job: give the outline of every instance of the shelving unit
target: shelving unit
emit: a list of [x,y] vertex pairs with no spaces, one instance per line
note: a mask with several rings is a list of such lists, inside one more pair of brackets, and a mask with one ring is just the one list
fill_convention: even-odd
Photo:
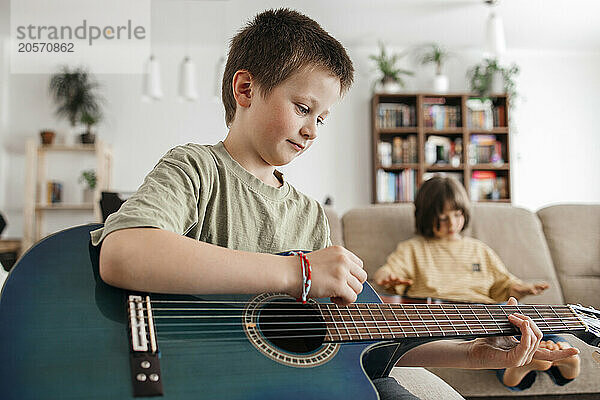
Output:
[[[87,144],[74,145],[70,146],[64,145],[42,145],[33,139],[29,139],[26,146],[26,174],[24,208],[24,233],[22,249],[25,250],[43,237],[41,230],[44,217],[47,213],[55,211],[71,212],[86,212],[93,213],[94,221],[101,222],[101,211],[99,207],[100,194],[103,190],[107,190],[110,186],[112,163],[112,150],[101,141],[91,145]],[[47,157],[49,153],[65,154],[70,153],[95,158],[96,186],[92,203],[49,203],[43,195],[48,173]]]
[[[396,178],[396,195],[393,202],[401,202],[412,201],[417,187],[423,182],[425,173],[450,173],[460,177],[467,191],[474,201],[511,202],[510,131],[508,123],[509,99],[505,94],[491,95],[492,107],[482,111],[472,111],[473,103],[480,96],[470,93],[446,94],[423,93],[407,94],[379,94],[373,95],[371,108],[372,130],[372,203],[389,203],[391,198],[394,175],[383,175],[381,171],[398,175],[407,170],[408,180],[401,176]],[[432,164],[426,161],[426,145],[427,141],[432,135],[452,143],[452,148],[462,147],[462,153],[452,162],[437,162]],[[395,138],[401,138],[396,142],[406,142],[410,136],[416,136],[416,148],[411,155],[417,158],[404,162],[394,159],[395,149],[393,143]],[[494,145],[489,147],[493,149],[494,163],[476,152],[487,145],[474,143],[485,139],[496,141]],[[479,195],[479,182],[487,178],[486,185],[491,185],[492,179],[485,174],[495,176],[492,194],[487,198]],[[383,162],[381,157],[386,151],[380,152],[379,142],[387,142],[392,144],[392,161]],[[434,104],[443,109],[443,121],[433,118],[431,108]],[[471,183],[474,174],[478,179]],[[490,162],[481,162],[477,157]],[[397,154],[404,154],[405,148]],[[384,145],[385,149],[389,150],[389,145]],[[402,195],[405,189],[409,193]],[[475,117],[481,117],[481,121]]]

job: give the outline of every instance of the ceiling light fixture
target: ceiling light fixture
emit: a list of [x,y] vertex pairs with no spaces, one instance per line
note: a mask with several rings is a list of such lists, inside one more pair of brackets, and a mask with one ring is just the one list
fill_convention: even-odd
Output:
[[485,42],[485,52],[487,57],[498,59],[503,55],[506,49],[506,44],[502,19],[496,13],[494,9],[499,2],[496,0],[485,0],[485,2],[490,8],[490,13],[486,23]]

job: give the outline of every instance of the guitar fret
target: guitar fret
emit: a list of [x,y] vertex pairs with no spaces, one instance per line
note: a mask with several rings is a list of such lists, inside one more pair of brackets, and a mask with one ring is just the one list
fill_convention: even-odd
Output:
[[[555,317],[559,319],[560,319],[560,317],[556,311],[553,306],[549,306],[551,310],[554,314]],[[567,329],[567,326],[563,323],[565,322],[561,321],[564,328]]]
[[[549,325],[547,321],[544,319],[539,310],[537,307],[534,307],[534,310],[539,318],[539,322],[535,322],[542,331],[545,329],[547,330],[549,329]],[[542,325],[543,323],[543,327]]]
[[347,306],[346,309],[347,310],[351,320],[353,324],[356,331],[357,331],[359,341],[360,340],[362,340],[362,335],[355,321],[349,308]]
[[[353,304],[356,308],[361,321],[358,322],[363,324],[363,329],[365,333],[365,334],[369,336],[367,337],[373,339],[373,335],[370,328],[369,329],[369,325],[365,319],[365,317],[362,311],[359,307],[358,303],[354,303],[350,306],[350,308]],[[350,310],[349,308],[350,312],[351,314],[351,309]]]
[[418,310],[415,305],[414,309],[419,318],[424,326],[425,329],[429,335],[429,336],[433,336],[427,325],[423,319],[421,315],[418,311]]
[[[382,307],[382,305],[377,306],[377,310],[381,313],[382,319],[382,320],[389,331],[389,338],[392,339],[396,337],[390,325],[389,321],[386,316]],[[385,339],[385,334],[384,337]]]
[[477,315],[473,309],[473,305],[469,305],[469,310],[473,316],[474,318],[473,322],[475,322],[479,325],[480,329],[483,329],[484,333],[487,334],[488,334],[488,332],[484,325],[481,323]]
[[470,327],[470,325],[469,325],[464,317],[463,313],[460,312],[456,304],[453,304],[454,309],[455,309],[457,314],[460,316],[463,323],[468,330],[470,334],[473,334],[473,332]]
[[394,311],[394,309],[391,304],[385,304],[385,305],[388,309],[388,310],[393,317],[396,323],[399,330],[399,331],[400,332],[396,333],[390,327],[390,331],[391,329],[393,335],[397,335],[402,337],[406,337],[406,334],[401,323],[396,314]]
[[352,340],[352,336],[348,327],[344,319],[343,315],[339,306],[335,306],[335,307],[340,315],[341,320],[340,322],[344,325],[342,326],[346,329],[348,337],[348,340]]
[[379,335],[383,338],[384,338],[383,334],[381,330],[378,325],[378,322],[376,321],[374,316],[369,306],[367,304],[367,309],[372,320],[373,320],[375,327],[377,330]]
[[446,334],[444,330],[440,324],[439,323],[437,317],[436,319],[436,314],[434,314],[432,310],[435,309],[433,308],[439,305],[432,305],[432,306],[428,308],[428,310],[432,318],[432,319],[438,327],[440,331],[442,336],[446,336]]
[[446,311],[446,306],[445,308],[442,304],[441,310],[443,311],[444,316],[448,322],[449,326],[454,330],[454,334],[458,336],[458,332],[451,320]]
[[340,341],[343,340],[341,333],[338,327],[333,314],[328,304],[325,304],[326,307],[331,317],[332,324],[338,336]]
[[498,331],[498,332],[502,332],[502,329],[498,323],[498,322],[494,316],[490,311],[490,307],[486,307],[483,309],[485,309],[493,322],[495,324]]

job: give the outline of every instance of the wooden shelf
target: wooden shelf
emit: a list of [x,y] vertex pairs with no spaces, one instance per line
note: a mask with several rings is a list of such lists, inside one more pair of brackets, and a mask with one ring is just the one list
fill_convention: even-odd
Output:
[[379,168],[388,171],[395,171],[407,169],[418,169],[420,164],[416,163],[409,163],[407,164],[391,164],[393,165],[387,167],[379,166]]
[[[412,190],[415,184],[410,182],[413,171],[416,175],[416,187],[422,183],[424,174],[443,172],[460,174],[467,193],[471,194],[471,185],[472,173],[476,171],[495,171],[503,198],[498,200],[481,200],[487,202],[510,203],[512,195],[511,190],[510,149],[510,127],[501,125],[492,129],[468,128],[472,115],[467,106],[467,99],[481,97],[474,93],[458,93],[442,94],[426,93],[374,93],[371,104],[372,160],[372,202],[378,204],[377,189],[378,176],[387,181],[389,177],[377,172],[382,170],[387,173],[399,173],[404,170],[410,169],[408,188]],[[429,137],[434,135],[446,137],[455,145],[462,139],[462,163],[455,167],[449,164],[425,164],[425,145]],[[393,164],[388,167],[381,167],[379,159],[378,148],[379,142],[389,142],[393,144],[395,137],[405,141],[412,135],[416,136],[416,155],[417,163],[409,163]],[[500,143],[501,156],[506,163],[499,165],[489,163],[472,165],[468,163],[470,151],[477,150],[472,148],[472,137],[479,134],[484,135],[496,135],[496,141]],[[378,121],[381,117],[379,105],[388,103],[403,104],[415,110],[410,110],[410,123],[416,122],[416,126],[385,129],[378,129]],[[461,127],[439,129],[429,126],[425,128],[425,111],[430,104],[424,102],[425,98],[445,98],[443,106],[455,107],[449,111],[446,124],[459,125]],[[495,114],[493,116],[496,123],[509,120],[509,99],[506,94],[493,94],[489,96],[492,100]],[[487,160],[486,152],[475,151],[475,155],[481,160]],[[393,113],[390,120],[386,120],[387,126],[394,126]],[[396,185],[406,185],[397,176]],[[395,198],[405,198],[401,194],[397,193]],[[395,161],[394,149],[392,149],[392,161]],[[383,193],[386,189],[384,184],[380,189]],[[460,116],[453,114],[455,110],[460,112]],[[404,154],[404,148],[396,154]],[[413,149],[411,156],[415,157]],[[392,106],[388,110],[395,110]]]
[[52,204],[37,204],[35,209],[39,211],[44,210],[44,211],[48,210],[63,210],[67,211],[88,210],[94,210],[94,204],[92,203],[73,204],[65,203],[56,203]]
[[462,127],[456,128],[447,128],[439,130],[434,128],[429,127],[424,129],[424,131],[426,135],[430,135],[432,134],[437,135],[450,134],[454,135],[459,134],[463,134],[463,130],[464,131]]
[[[112,164],[112,150],[100,140],[93,144],[57,145],[42,145],[34,138],[27,140],[26,152],[25,188],[23,221],[24,223],[22,249],[26,250],[32,245],[43,237],[42,228],[45,218],[52,218],[57,219],[64,216],[66,212],[79,213],[83,212],[90,213],[95,221],[102,222],[102,216],[99,203],[101,191],[106,190],[110,187]],[[89,203],[77,203],[75,199],[68,203],[47,203],[44,194],[49,179],[48,174],[48,166],[50,157],[54,158],[65,157],[66,153],[72,153],[67,155],[95,159],[96,185],[93,195],[93,201]],[[62,211],[58,216],[50,216],[51,212]]]
[[508,134],[508,128],[506,127],[495,127],[494,129],[488,130],[480,128],[472,129],[468,129],[469,133],[472,134]]
[[417,134],[418,130],[417,127],[401,127],[397,128],[394,128],[378,129],[379,133],[382,134]]
[[464,170],[464,166],[465,165],[461,164],[457,167],[454,167],[448,164],[444,165],[440,164],[434,164],[432,165],[428,165],[425,167],[426,171],[432,172],[437,171],[462,171]]
[[502,171],[506,170],[506,171],[510,170],[510,168],[509,164],[505,163],[503,165],[487,164],[479,164],[471,165],[471,169],[474,170],[495,170]]
[[38,152],[96,152],[96,144],[81,144],[79,145],[40,145],[38,148]]

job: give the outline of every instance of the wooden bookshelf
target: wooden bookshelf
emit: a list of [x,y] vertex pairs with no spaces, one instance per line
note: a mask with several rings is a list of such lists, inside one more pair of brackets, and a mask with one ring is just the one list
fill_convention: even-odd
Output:
[[[489,97],[493,104],[477,109],[479,96],[471,93],[441,94],[427,93],[391,94],[377,93],[372,97],[371,112],[372,138],[372,203],[387,203],[412,201],[417,187],[423,182],[425,174],[444,173],[460,178],[473,201],[511,203],[510,132],[508,121],[509,100],[506,94],[496,94]],[[393,157],[381,160],[379,142],[391,143]],[[409,194],[396,193],[395,201],[390,201],[394,177],[396,181],[396,192],[401,185]],[[409,157],[404,155],[407,150],[405,142],[410,142],[416,149],[409,149]],[[435,140],[443,143],[435,147],[435,158],[432,153]],[[394,143],[403,143],[402,151],[397,151],[398,146],[394,147]],[[389,154],[389,145],[384,145],[383,154]],[[461,147],[462,151],[457,155],[456,149]],[[395,156],[401,154],[402,159],[398,160]],[[405,171],[404,176],[395,177]],[[426,157],[426,146],[429,152]],[[382,172],[389,174],[383,177]]]
[[[26,250],[46,234],[42,229],[44,217],[51,213],[63,215],[67,213],[93,213],[95,221],[101,222],[101,211],[99,205],[101,190],[107,190],[110,186],[112,163],[112,149],[100,140],[93,144],[57,145],[41,145],[34,139],[29,139],[26,146],[26,158],[24,212],[24,235],[21,249]],[[93,202],[71,203],[50,203],[44,195],[48,172],[48,155],[53,153],[59,158],[67,154],[75,154],[82,157],[94,157],[97,183],[93,195]]]

